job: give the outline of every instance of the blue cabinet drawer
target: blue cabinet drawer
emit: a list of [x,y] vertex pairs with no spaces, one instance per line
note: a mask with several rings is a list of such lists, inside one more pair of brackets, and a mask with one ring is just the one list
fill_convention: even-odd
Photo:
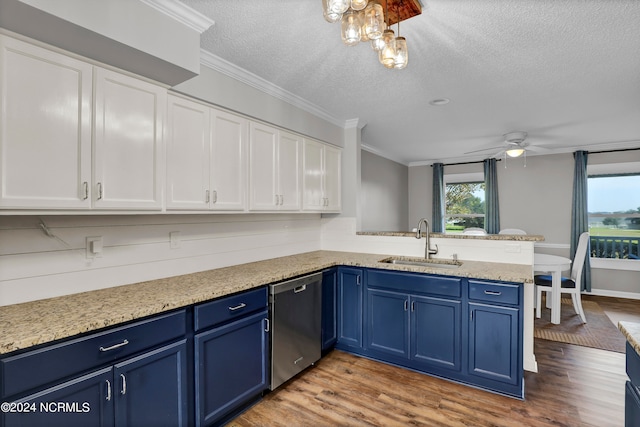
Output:
[[195,330],[197,331],[225,322],[267,307],[268,300],[267,287],[257,289],[245,292],[236,295],[225,297],[206,303],[201,304],[195,307],[194,314],[195,318],[194,323]]
[[521,285],[509,283],[488,282],[470,279],[469,282],[469,299],[483,302],[507,304],[518,305],[520,300]]
[[182,337],[186,334],[186,310],[180,311],[155,317],[102,332],[44,347],[14,356],[7,357],[0,361],[2,396],[4,398],[55,382],[59,382],[67,378],[113,362]]
[[626,371],[628,376],[631,381],[636,387],[640,387],[640,356],[635,349],[634,349],[627,340],[626,347]]
[[450,297],[457,298],[461,298],[461,279],[452,277],[423,274],[408,273],[393,271],[367,270],[367,287],[383,288],[403,291],[408,293]]

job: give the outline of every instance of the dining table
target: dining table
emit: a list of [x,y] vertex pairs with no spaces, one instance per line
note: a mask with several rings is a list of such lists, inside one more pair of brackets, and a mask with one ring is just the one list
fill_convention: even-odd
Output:
[[[572,260],[565,257],[554,255],[538,253],[534,253],[534,273],[548,273],[552,276],[551,302],[550,306],[551,310],[551,322],[559,325],[561,316],[561,282],[562,272],[570,269]],[[537,305],[541,301],[536,301]]]

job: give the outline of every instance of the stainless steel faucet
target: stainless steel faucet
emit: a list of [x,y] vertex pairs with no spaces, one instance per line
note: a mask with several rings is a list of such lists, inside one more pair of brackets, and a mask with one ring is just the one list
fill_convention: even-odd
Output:
[[431,254],[438,254],[438,248],[436,244],[434,249],[430,249],[429,222],[425,217],[419,220],[417,228],[416,238],[419,239],[421,238],[421,227],[424,222],[426,227],[426,231],[425,233],[426,237],[425,248],[425,259],[429,259]]

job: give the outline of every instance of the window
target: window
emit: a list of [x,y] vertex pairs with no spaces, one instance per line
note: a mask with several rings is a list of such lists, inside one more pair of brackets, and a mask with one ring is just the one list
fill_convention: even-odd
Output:
[[595,165],[595,167],[589,167],[588,184],[588,198],[589,230],[591,237],[591,257],[598,258],[627,259],[640,259],[639,247],[640,235],[640,172],[614,173],[607,173],[606,165]]
[[462,174],[445,176],[445,231],[448,233],[461,233],[465,228],[474,227],[484,228],[485,200],[485,186],[483,174]]

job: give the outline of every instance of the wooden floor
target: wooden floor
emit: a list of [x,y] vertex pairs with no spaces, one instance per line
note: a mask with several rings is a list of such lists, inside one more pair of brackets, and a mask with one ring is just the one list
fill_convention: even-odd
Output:
[[[535,352],[539,369],[538,374],[525,372],[525,401],[520,401],[337,351],[331,352],[315,366],[296,377],[277,390],[266,395],[262,401],[229,423],[233,427],[266,426],[526,426],[546,426],[615,427],[624,425],[624,408],[625,358],[623,354],[586,347],[535,339]],[[640,301],[606,299],[601,305],[605,311],[625,320],[640,320]]]

